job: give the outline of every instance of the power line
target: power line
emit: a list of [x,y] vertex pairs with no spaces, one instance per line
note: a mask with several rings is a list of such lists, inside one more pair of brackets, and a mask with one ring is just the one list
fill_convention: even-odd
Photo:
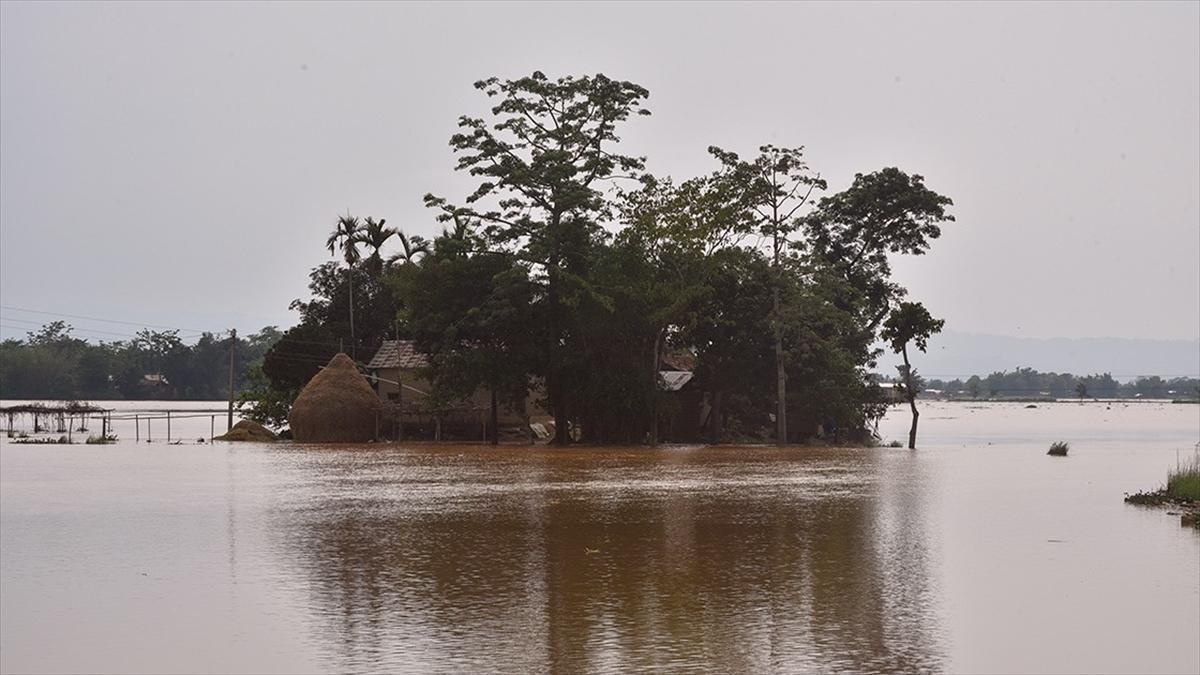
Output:
[[147,323],[99,318],[58,312],[51,312],[4,305],[0,305],[0,309],[52,316],[104,322],[137,326],[147,328],[154,328],[193,332],[220,332],[218,331],[206,331],[202,329],[188,328],[182,328],[174,326],[159,325]]
[[[68,333],[78,332],[81,333],[94,333],[135,339],[141,336],[135,334],[121,333],[86,327],[77,327],[70,324]],[[32,328],[39,328],[47,325],[39,321],[35,321],[27,320],[15,317],[3,317],[3,321],[26,323],[30,327],[7,325],[3,326],[13,330],[20,330],[33,333]],[[201,337],[202,334],[177,335],[181,339],[190,339]]]

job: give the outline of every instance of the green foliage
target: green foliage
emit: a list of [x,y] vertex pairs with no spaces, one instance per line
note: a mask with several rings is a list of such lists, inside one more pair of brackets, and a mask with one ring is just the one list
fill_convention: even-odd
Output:
[[247,370],[247,385],[238,397],[237,406],[241,415],[261,424],[277,430],[287,425],[291,406],[299,392],[299,389],[279,390],[274,388],[270,380],[264,373],[262,364],[257,362],[250,365]]
[[649,114],[640,104],[649,94],[640,86],[601,75],[550,79],[538,71],[529,76],[514,80],[486,79],[474,86],[496,102],[491,109],[492,121],[464,115],[459,121],[460,131],[449,140],[458,156],[457,168],[481,180],[462,207],[452,205],[442,198],[427,194],[425,204],[440,211],[440,220],[467,217],[479,220],[487,245],[505,249],[530,266],[531,279],[545,291],[539,302],[547,328],[539,360],[545,367],[548,402],[558,421],[559,442],[564,442],[568,420],[567,389],[574,379],[566,370],[566,344],[579,329],[579,306],[592,291],[586,280],[591,249],[603,235],[598,223],[611,209],[603,188],[620,178],[636,178],[644,165],[643,158],[614,153],[618,126],[634,114]]
[[1169,497],[1177,499],[1185,499],[1193,501],[1200,501],[1200,455],[1194,455],[1191,459],[1179,465],[1168,473],[1168,477],[1166,485],[1166,492]]
[[921,303],[901,302],[884,323],[881,338],[889,343],[897,354],[905,350],[907,344],[914,343],[921,352],[926,351],[928,339],[944,327],[944,320],[934,319]]
[[518,265],[511,255],[499,253],[471,253],[467,231],[460,228],[457,233],[447,232],[434,241],[433,252],[414,264],[405,276],[394,282],[405,303],[405,330],[431,358],[431,402],[443,404],[469,397],[477,388],[484,386],[497,393],[499,401],[516,407],[523,404],[530,387],[529,377],[540,370],[536,360],[538,323],[534,303],[534,288],[524,267]]
[[[28,335],[26,340],[6,340],[0,344],[0,396],[12,399],[106,400],[119,399],[178,399],[201,400],[225,399],[228,393],[229,341],[205,332],[192,346],[184,344],[176,331],[141,330],[129,341],[92,343],[71,337],[72,327],[62,322],[53,322]],[[266,327],[260,332],[238,340],[235,363],[235,388],[245,386],[247,365],[259,359],[281,334],[273,327]],[[163,379],[155,384],[146,379],[146,375],[159,375]]]
[[927,386],[941,391],[943,396],[978,398],[985,390],[991,397],[1020,398],[1041,397],[1062,398],[1072,397],[1172,399],[1178,397],[1195,397],[1200,385],[1200,378],[1183,377],[1166,379],[1156,376],[1138,378],[1131,382],[1123,384],[1107,373],[1079,376],[1068,373],[1044,372],[1022,367],[1011,371],[997,371],[983,378],[973,375],[965,381],[958,379],[948,380],[930,379]]

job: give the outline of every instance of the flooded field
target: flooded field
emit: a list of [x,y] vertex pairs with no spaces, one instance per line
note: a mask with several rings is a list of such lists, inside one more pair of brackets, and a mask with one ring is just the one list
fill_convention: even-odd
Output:
[[[395,671],[624,672],[651,669],[738,672],[1197,672],[1200,668],[1200,535],[1161,511],[1125,505],[1121,494],[1161,486],[1168,470],[1200,441],[1200,406],[1159,403],[1015,404],[934,402],[923,405],[918,450],[735,447],[579,448],[375,445],[362,447],[202,444],[212,421],[205,415],[174,420],[171,446],[155,420],[155,441],[135,443],[131,421],[118,420],[116,446],[23,446],[0,440],[0,670],[6,672]],[[896,408],[879,427],[886,440],[906,438],[908,413]],[[1057,439],[1071,442],[1069,458],[1046,457],[1046,447]]]

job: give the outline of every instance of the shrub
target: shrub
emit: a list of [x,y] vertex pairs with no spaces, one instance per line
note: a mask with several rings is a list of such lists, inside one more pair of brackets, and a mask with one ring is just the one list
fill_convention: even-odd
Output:
[[1171,497],[1196,501],[1200,501],[1200,454],[1190,459],[1169,472],[1166,487],[1166,493]]

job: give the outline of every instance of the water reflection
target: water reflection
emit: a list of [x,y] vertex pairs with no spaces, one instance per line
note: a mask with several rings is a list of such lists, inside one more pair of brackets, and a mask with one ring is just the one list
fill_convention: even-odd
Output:
[[509,451],[478,448],[426,448],[414,450],[290,450],[277,454],[277,465],[299,485],[271,514],[281,554],[308,592],[314,623],[311,639],[335,670],[491,670],[620,671],[658,668],[730,671],[799,670],[878,672],[941,670],[945,652],[935,589],[936,538],[928,532],[922,461],[887,451],[814,450],[720,449]]

